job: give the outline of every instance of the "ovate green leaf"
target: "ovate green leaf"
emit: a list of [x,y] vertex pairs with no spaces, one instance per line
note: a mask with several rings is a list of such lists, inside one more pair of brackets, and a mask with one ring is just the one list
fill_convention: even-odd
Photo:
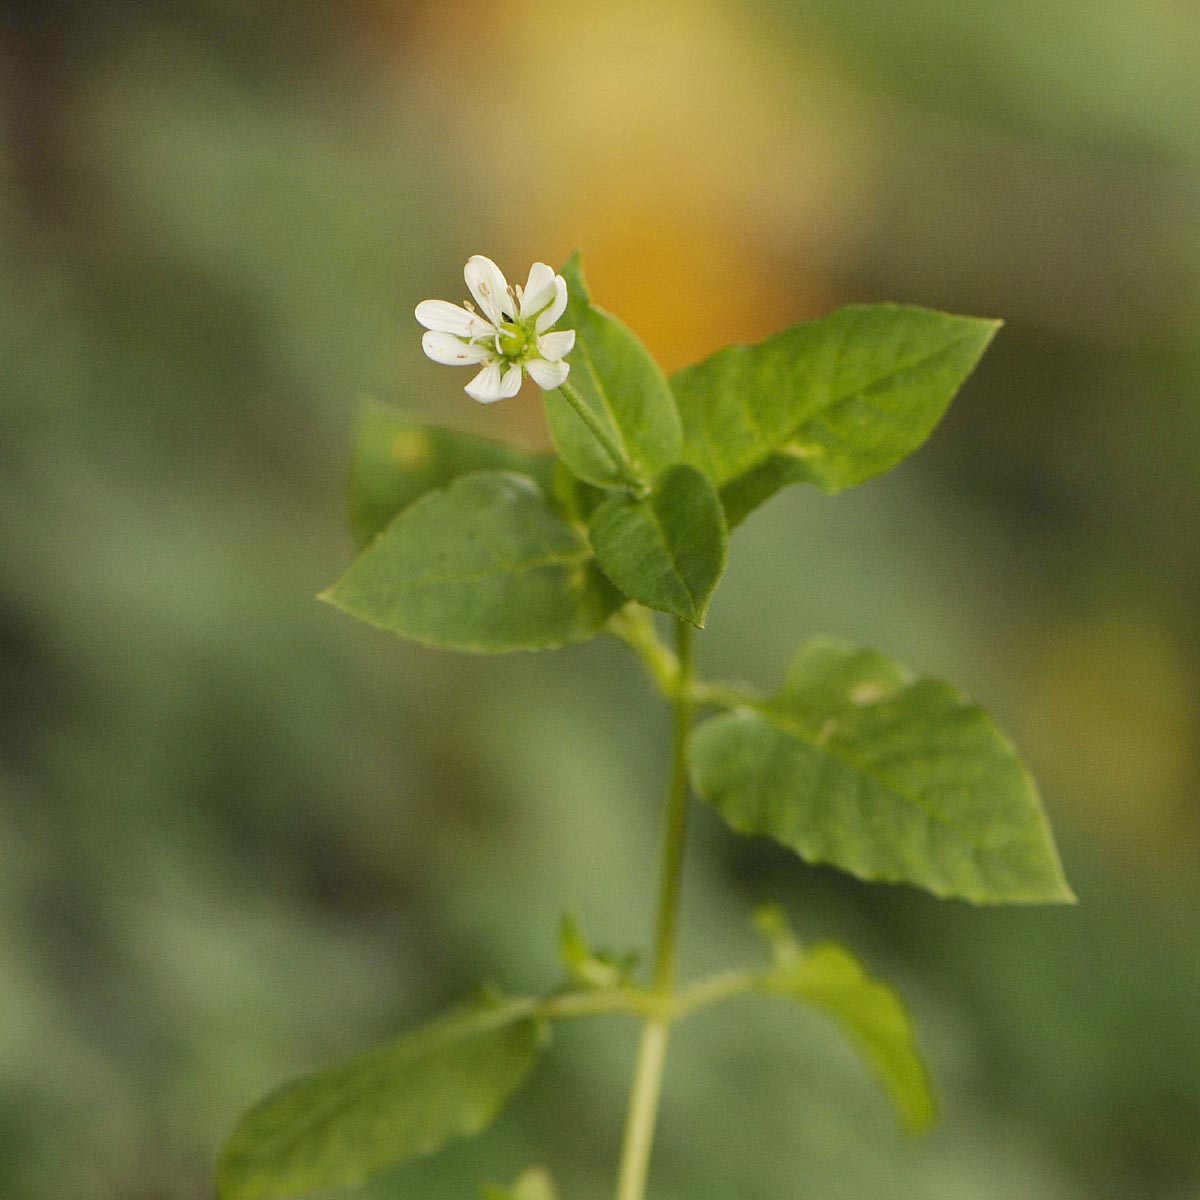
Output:
[[764,989],[816,1008],[837,1022],[864,1056],[895,1105],[904,1125],[915,1132],[927,1128],[934,1118],[935,1108],[927,1071],[917,1049],[913,1024],[905,1005],[893,989],[869,977],[859,960],[845,948],[829,943],[802,950],[777,965],[764,979]]
[[719,486],[730,522],[735,524],[782,486],[805,480],[830,493],[861,483],[891,468],[924,442],[990,342],[999,323],[908,306],[853,306],[785,331],[754,347],[732,346],[671,378],[684,426],[684,459],[706,472]]
[[387,1169],[432,1152],[454,1139],[475,1135],[487,1127],[536,1062],[546,1038],[544,1027],[527,1016],[527,1006],[500,1002],[469,1007],[343,1064],[284,1086],[245,1114],[224,1149],[218,1170],[219,1200],[282,1200],[318,1189],[354,1186]]
[[514,473],[492,471],[465,475],[415,501],[380,534],[322,599],[371,624],[412,639],[445,648],[479,652],[547,648],[584,640],[594,635],[623,600],[599,572],[585,537],[551,508],[534,480]]
[[587,526],[599,564],[610,580],[628,596],[649,607],[676,615],[698,626],[703,626],[707,606],[725,565],[727,546],[725,520],[718,496],[707,478],[694,468],[682,464],[664,471],[646,497],[638,498],[624,493],[611,496],[592,512]]
[[1036,788],[1006,736],[982,710],[945,684],[916,677],[887,657],[834,639],[818,639],[801,648],[782,689],[769,703],[746,707],[703,723],[693,734],[689,759],[696,789],[737,832],[768,835],[813,863],[829,863],[864,879],[911,883],[944,897],[959,897],[978,903],[1067,902],[1072,900]]
[[545,489],[549,486],[555,462],[553,456],[526,453],[501,442],[407,420],[397,409],[369,400],[361,406],[356,432],[351,479],[350,508],[352,527],[360,546],[364,546],[404,509],[421,496],[468,472],[490,469],[511,470],[534,477]]
[[[568,286],[568,308],[558,327],[576,330],[576,346],[567,360],[572,368],[569,380],[599,420],[635,476],[647,482],[667,466],[679,461],[682,438],[680,421],[671,389],[662,371],[640,340],[614,316],[591,304],[579,259],[576,254],[562,271]],[[622,473],[559,390],[544,394],[545,409],[550,430],[560,457],[580,479],[603,487],[623,487]]]

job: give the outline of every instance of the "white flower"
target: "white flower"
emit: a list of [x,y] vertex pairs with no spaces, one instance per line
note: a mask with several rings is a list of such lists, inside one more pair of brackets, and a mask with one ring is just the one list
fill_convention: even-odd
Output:
[[570,371],[564,359],[575,346],[574,330],[550,331],[567,307],[567,286],[565,280],[544,263],[534,263],[524,287],[510,287],[496,263],[478,254],[466,263],[465,281],[479,309],[468,303],[461,307],[444,301],[426,300],[416,307],[416,320],[428,330],[423,336],[423,349],[430,359],[448,365],[482,365],[482,369],[465,389],[472,398],[484,404],[515,396],[526,372],[545,391],[562,386]]

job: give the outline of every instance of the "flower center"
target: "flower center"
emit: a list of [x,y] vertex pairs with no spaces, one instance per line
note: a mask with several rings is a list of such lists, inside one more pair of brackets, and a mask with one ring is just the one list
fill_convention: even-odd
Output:
[[520,357],[528,345],[528,332],[520,326],[512,322],[505,322],[500,328],[500,348],[506,358],[514,359]]

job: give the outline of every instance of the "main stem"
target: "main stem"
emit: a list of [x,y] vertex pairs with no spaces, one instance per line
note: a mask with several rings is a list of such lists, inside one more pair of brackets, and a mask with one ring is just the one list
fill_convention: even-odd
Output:
[[[671,997],[675,987],[679,908],[687,823],[689,795],[686,768],[686,745],[691,716],[690,684],[693,670],[692,627],[681,620],[676,622],[676,641],[679,666],[674,691],[674,725],[672,771],[667,804],[655,941],[653,988],[661,997]],[[670,1022],[660,1016],[645,1019],[632,1086],[615,1200],[644,1200],[649,1166],[667,1052]]]

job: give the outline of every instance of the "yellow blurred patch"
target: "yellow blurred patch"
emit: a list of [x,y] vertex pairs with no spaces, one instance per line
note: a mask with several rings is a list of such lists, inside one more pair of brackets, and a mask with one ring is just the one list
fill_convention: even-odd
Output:
[[[839,245],[856,236],[873,209],[871,150],[862,137],[844,137],[845,115],[830,112],[837,62],[810,49],[801,58],[790,33],[773,32],[767,17],[749,24],[744,9],[711,0],[671,0],[651,6],[629,0],[428,4],[415,20],[411,55],[431,90],[431,112],[482,216],[479,238],[500,229],[505,245],[471,247],[503,258],[513,272],[536,257],[559,263],[579,247],[598,303],[622,317],[670,370],[732,342],[755,340],[835,304],[827,267]],[[474,30],[479,38],[465,45],[463,30]]]
[[423,433],[414,430],[397,433],[390,444],[390,455],[397,464],[407,469],[416,469],[426,464],[431,454],[431,448],[428,437]]
[[1118,856],[1144,867],[1148,858],[1161,865],[1191,840],[1195,817],[1189,811],[1188,782],[1194,778],[1194,673],[1187,648],[1176,640],[1169,623],[1146,611],[1104,609],[1059,630],[1040,646],[1029,667],[1026,723],[1045,756],[1056,758],[1055,769],[1073,782],[1068,795],[1054,801],[1074,799],[1077,821],[1091,830]]

